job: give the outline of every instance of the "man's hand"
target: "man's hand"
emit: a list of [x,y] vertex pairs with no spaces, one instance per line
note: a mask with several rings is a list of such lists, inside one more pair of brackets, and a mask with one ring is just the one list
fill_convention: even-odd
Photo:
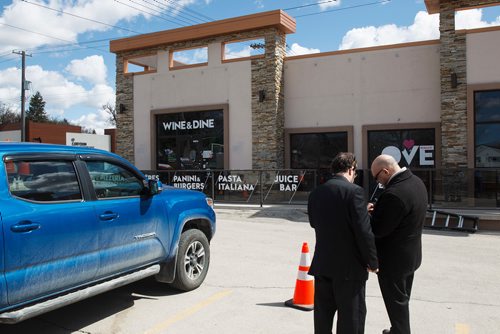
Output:
[[367,206],[368,213],[372,213],[374,209],[374,205],[375,207],[374,203],[368,203]]

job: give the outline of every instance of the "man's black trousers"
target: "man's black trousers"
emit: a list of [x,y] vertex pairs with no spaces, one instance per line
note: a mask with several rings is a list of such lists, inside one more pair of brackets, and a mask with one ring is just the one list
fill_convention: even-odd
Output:
[[337,312],[337,334],[363,334],[364,330],[366,315],[365,292],[366,280],[356,280],[334,279],[322,276],[315,276],[314,316],[314,334],[332,334],[332,329],[334,316]]
[[379,273],[378,278],[380,288],[386,308],[391,324],[391,334],[410,334],[410,327],[409,304],[414,275],[414,273],[410,273],[405,275],[384,275]]

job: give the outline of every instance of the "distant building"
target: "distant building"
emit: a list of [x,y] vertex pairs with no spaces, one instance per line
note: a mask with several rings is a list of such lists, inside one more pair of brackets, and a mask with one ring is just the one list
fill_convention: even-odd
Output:
[[[50,123],[41,123],[26,121],[26,141],[65,145],[70,145],[89,146],[114,152],[115,148],[115,129],[105,129],[105,135],[86,134],[81,132],[81,127],[73,125]],[[0,141],[21,141],[21,123],[8,124],[0,125]]]

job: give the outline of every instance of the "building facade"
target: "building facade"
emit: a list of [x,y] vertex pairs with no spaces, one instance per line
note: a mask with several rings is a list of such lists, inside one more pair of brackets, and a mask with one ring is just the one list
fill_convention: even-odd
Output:
[[[426,41],[298,56],[286,56],[286,35],[295,32],[295,20],[282,11],[267,12],[112,41],[109,47],[116,55],[117,152],[128,158],[143,170],[182,169],[314,169],[327,168],[334,153],[347,150],[355,152],[362,168],[368,168],[375,156],[381,153],[392,154],[402,165],[418,168],[448,169],[453,168],[499,168],[500,161],[500,27],[457,31],[454,24],[455,11],[481,6],[498,5],[498,1],[476,0],[469,1],[425,0],[429,13],[440,13],[440,39]],[[238,55],[241,50],[249,50],[244,58]]]

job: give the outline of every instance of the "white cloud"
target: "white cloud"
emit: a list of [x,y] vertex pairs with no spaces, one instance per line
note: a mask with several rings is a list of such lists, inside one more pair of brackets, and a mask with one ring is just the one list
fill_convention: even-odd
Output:
[[319,53],[320,51],[319,49],[311,48],[307,48],[302,46],[297,43],[293,43],[290,49],[287,54],[289,56],[294,56],[308,54]]
[[[30,2],[14,1],[9,5],[4,7],[0,17],[0,54],[15,49],[30,49],[46,45],[52,46],[77,42],[78,35],[94,31],[106,31],[114,28],[109,26],[121,26],[128,29],[126,24],[119,24],[120,21],[131,21],[137,17],[151,18],[150,14],[136,9],[113,0],[51,0],[47,1],[41,0],[31,0]],[[172,15],[178,15],[183,8],[201,0],[182,0],[165,2],[157,10],[163,7],[163,12],[168,12]],[[209,4],[211,0],[204,0],[204,4]],[[125,30],[121,32],[129,34],[133,32]],[[86,18],[91,20],[82,19],[75,16]],[[96,22],[102,22],[107,25],[100,24]],[[67,13],[63,15],[60,11]]]
[[113,127],[108,123],[109,116],[104,110],[100,110],[95,113],[91,113],[82,116],[77,119],[71,120],[73,124],[77,124],[83,127],[91,129],[95,129],[97,134],[104,134],[104,130]]
[[[439,14],[429,15],[426,11],[421,11],[416,14],[413,25],[407,26],[398,26],[394,24],[390,24],[377,27],[373,26],[352,29],[345,34],[339,47],[340,50],[373,46],[393,44],[425,40],[439,39]],[[466,29],[477,28],[495,25],[500,25],[500,17],[493,22],[486,22],[482,20],[482,9],[473,9],[471,10],[457,12],[456,17],[456,29]]]
[[254,2],[257,7],[257,8],[261,9],[259,8],[264,8],[263,0],[255,0]]
[[439,15],[430,15],[423,11],[421,11],[416,14],[414,22],[412,25],[405,27],[399,27],[394,24],[390,24],[377,27],[371,26],[352,29],[345,34],[339,47],[340,50],[372,46],[392,44],[421,40],[435,39],[439,38]]
[[[114,105],[115,97],[114,89],[105,83],[99,83],[94,85],[89,89],[68,79],[60,72],[44,70],[41,66],[36,65],[26,67],[26,80],[31,81],[32,83],[31,93],[40,92],[46,104],[46,110],[49,115],[60,118],[68,118],[67,111],[77,106],[90,108],[97,110],[101,110],[103,105],[109,102]],[[19,97],[21,92],[20,85],[21,70],[17,68],[9,68],[4,70],[0,71],[0,101],[13,104],[15,101],[19,101]],[[27,104],[31,95],[27,94]]]
[[[131,8],[120,4],[112,0],[67,1],[57,0],[51,0],[48,4],[44,1],[38,0],[31,0],[32,4],[21,1],[16,1],[5,7],[0,20],[0,24],[4,24],[0,30],[0,52],[8,51],[14,49],[23,49],[34,48],[44,45],[58,45],[76,42],[79,34],[91,31],[103,31],[111,29],[110,27],[41,7],[42,6],[48,7],[115,26],[121,20],[130,20],[139,15],[148,16]],[[25,18],[28,12],[29,19]]]
[[316,2],[320,5],[319,6],[320,10],[323,11],[331,8],[340,6],[341,4],[341,0],[337,0],[326,2],[324,1],[326,0],[321,0]]
[[226,44],[225,53],[225,58],[228,59],[234,59],[239,58],[250,57],[253,49],[248,45],[245,46],[241,49],[237,51],[233,50],[228,46]]
[[483,9],[472,9],[470,10],[457,12],[456,17],[456,25],[457,29],[469,29],[487,27],[500,25],[500,16],[496,18],[496,20],[492,22],[487,22],[482,19]]
[[67,71],[77,78],[81,80],[83,79],[95,84],[101,84],[106,82],[107,72],[107,68],[105,64],[102,56],[94,55],[82,59],[78,59],[72,60],[66,68],[66,72]]
[[114,105],[115,103],[115,93],[114,89],[110,86],[105,84],[96,85],[88,92],[89,94],[86,104],[90,107],[94,107],[99,109],[107,103]]

